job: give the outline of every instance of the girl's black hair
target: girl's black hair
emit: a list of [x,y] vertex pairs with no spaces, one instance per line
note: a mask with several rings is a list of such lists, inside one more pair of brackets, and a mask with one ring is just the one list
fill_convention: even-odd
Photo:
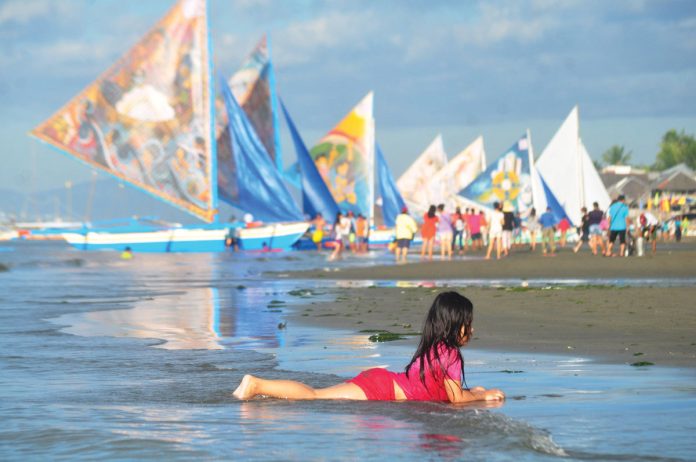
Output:
[[435,205],[431,205],[427,213],[428,217],[431,218],[435,217],[436,213],[436,209],[437,210]]
[[[429,310],[425,320],[419,345],[411,361],[406,367],[407,377],[410,367],[420,358],[420,366],[419,375],[421,382],[425,383],[424,367],[427,362],[432,372],[433,369],[431,359],[444,371],[444,366],[440,363],[439,350],[439,345],[443,344],[446,348],[452,348],[456,350],[462,365],[461,374],[462,381],[467,389],[464,373],[464,360],[459,349],[462,338],[461,331],[464,326],[464,335],[470,337],[472,332],[473,312],[473,304],[467,297],[453,291],[438,293]],[[455,381],[457,378],[451,377]]]

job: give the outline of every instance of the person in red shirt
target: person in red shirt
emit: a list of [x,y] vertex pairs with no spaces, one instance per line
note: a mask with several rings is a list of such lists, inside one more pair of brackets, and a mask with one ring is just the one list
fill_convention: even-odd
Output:
[[432,260],[433,247],[439,219],[436,213],[436,207],[432,204],[423,217],[423,224],[421,228],[422,243],[421,252],[421,260],[425,257],[427,251],[429,261]]
[[438,294],[427,314],[419,346],[404,372],[397,373],[381,368],[369,369],[343,383],[326,388],[316,389],[299,382],[287,380],[268,380],[246,375],[233,394],[238,399],[246,400],[262,395],[277,398],[303,400],[330,399],[400,401],[408,400],[421,401],[441,401],[455,403],[482,401],[502,403],[506,396],[499,389],[486,389],[482,387],[462,388],[462,382],[466,385],[462,356],[459,349],[467,344],[473,335],[473,305],[469,299],[454,291]]

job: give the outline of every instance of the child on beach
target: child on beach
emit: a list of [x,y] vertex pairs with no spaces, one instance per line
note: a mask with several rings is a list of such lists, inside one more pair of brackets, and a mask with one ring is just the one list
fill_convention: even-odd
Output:
[[459,348],[467,344],[473,334],[473,306],[470,300],[456,292],[443,292],[436,297],[426,317],[419,346],[404,372],[398,373],[379,368],[369,369],[343,383],[326,388],[316,389],[302,383],[288,380],[268,380],[246,375],[233,394],[238,399],[246,400],[261,395],[278,398],[304,400],[329,399],[398,401],[409,400],[461,403],[476,401],[503,401],[506,395],[498,389],[486,389],[482,387],[462,388],[461,384],[464,374],[464,362]]

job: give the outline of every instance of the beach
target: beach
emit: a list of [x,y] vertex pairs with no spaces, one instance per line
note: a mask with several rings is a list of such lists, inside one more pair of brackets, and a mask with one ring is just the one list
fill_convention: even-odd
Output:
[[[419,332],[424,316],[436,293],[449,289],[460,291],[473,301],[475,309],[475,337],[470,347],[501,351],[519,351],[571,355],[620,364],[651,364],[692,368],[696,367],[696,310],[696,288],[690,278],[696,276],[696,254],[691,244],[671,250],[665,250],[643,258],[607,258],[565,251],[552,258],[521,251],[502,261],[464,260],[421,262],[405,265],[342,268],[337,271],[318,270],[290,273],[290,277],[304,279],[332,279],[342,281],[397,281],[394,287],[383,287],[376,283],[369,286],[328,289],[333,301],[319,303],[309,301],[294,314],[291,322],[302,322],[317,326],[365,331],[387,331],[399,334]],[[528,284],[527,280],[545,280],[551,282],[540,284]],[[412,335],[401,341],[416,342],[418,337]],[[566,285],[567,280],[581,280],[577,285]],[[671,287],[664,286],[668,280],[678,283]]]

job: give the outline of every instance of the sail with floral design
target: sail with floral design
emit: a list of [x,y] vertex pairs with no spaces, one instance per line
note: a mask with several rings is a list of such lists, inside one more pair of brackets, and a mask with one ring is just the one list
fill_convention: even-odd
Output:
[[504,153],[489,165],[487,169],[458,194],[468,200],[473,201],[485,207],[492,208],[495,202],[502,203],[506,201],[510,202],[516,210],[524,216],[533,206],[532,199],[532,186],[530,164],[530,142],[528,132],[518,140]]

